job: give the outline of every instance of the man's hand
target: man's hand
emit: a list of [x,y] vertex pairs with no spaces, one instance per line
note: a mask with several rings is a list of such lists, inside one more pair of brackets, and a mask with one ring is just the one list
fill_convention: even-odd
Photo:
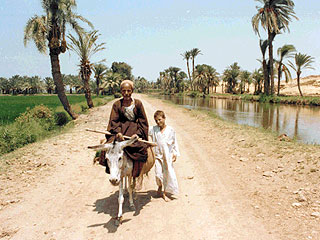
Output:
[[130,137],[133,138],[138,138],[139,140],[139,136],[136,134],[134,134]]
[[124,141],[125,140],[122,133],[117,133],[116,135],[116,139],[121,140],[119,141]]

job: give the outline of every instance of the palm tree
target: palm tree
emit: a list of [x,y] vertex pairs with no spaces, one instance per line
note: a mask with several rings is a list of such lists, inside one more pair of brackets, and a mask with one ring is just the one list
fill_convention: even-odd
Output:
[[9,94],[10,90],[10,86],[9,81],[7,78],[1,77],[0,78],[0,89],[2,90],[2,94]]
[[105,78],[107,74],[108,67],[105,65],[101,63],[97,63],[99,64],[94,64],[93,70],[95,74],[96,84],[96,92],[97,96],[99,95],[100,85],[103,81]]
[[273,41],[276,35],[280,33],[281,29],[290,31],[288,26],[290,21],[292,17],[297,19],[297,18],[293,9],[294,7],[294,2],[291,0],[255,0],[259,2],[264,6],[260,7],[257,6],[258,13],[252,17],[252,24],[254,32],[259,35],[259,24],[267,31],[268,37],[269,53],[270,69],[271,93],[272,95],[274,92],[274,85],[273,62]]
[[201,54],[202,54],[200,49],[196,48],[194,48],[189,51],[191,56],[192,62],[192,70],[193,68],[192,75],[192,83],[193,83],[195,76],[194,77],[195,73],[195,60],[196,56],[200,55]]
[[17,95],[21,90],[21,88],[23,84],[24,80],[23,82],[23,77],[22,77],[19,75],[15,75],[9,78],[10,93],[11,91],[13,95]]
[[207,68],[205,64],[200,64],[195,67],[194,80],[194,85],[196,85],[199,90],[200,88],[205,95],[207,83]]
[[303,96],[300,86],[300,76],[302,72],[302,69],[314,69],[311,65],[314,61],[314,57],[309,56],[305,54],[297,53],[295,55],[295,64],[293,64],[290,60],[289,62],[289,66],[296,71],[297,75],[297,84],[300,95],[301,96]]
[[160,72],[160,75],[159,79],[161,84],[161,88],[162,87],[164,91],[169,90],[170,90],[171,79],[169,75],[169,71],[170,70],[166,69],[162,72]]
[[74,113],[71,108],[65,93],[64,85],[62,81],[59,59],[59,54],[66,52],[67,44],[65,38],[66,24],[69,24],[76,32],[82,32],[83,28],[78,24],[77,19],[87,23],[92,27],[91,23],[80,15],[75,14],[73,10],[76,6],[75,0],[41,0],[42,7],[46,15],[40,16],[36,15],[28,20],[24,32],[24,43],[26,47],[27,41],[33,40],[40,53],[45,53],[48,47],[49,51],[53,79],[56,86],[58,96],[64,108],[73,119],[77,119],[77,114]]
[[205,94],[209,94],[210,92],[210,88],[214,86],[214,87],[218,86],[219,82],[219,78],[216,69],[209,65],[206,64],[196,65],[195,79],[197,86],[203,90],[201,91]]
[[168,69],[169,77],[171,78],[170,85],[170,89],[174,90],[173,91],[173,92],[177,92],[178,88],[177,89],[179,78],[179,74],[177,73],[179,73],[181,69],[177,67],[169,67]]
[[187,51],[182,54],[180,55],[183,56],[183,59],[186,60],[187,66],[187,68],[189,80],[191,83],[191,78],[189,66],[189,60],[191,57],[191,51]]
[[270,83],[269,69],[268,66],[265,56],[266,50],[268,46],[268,40],[264,40],[260,39],[259,44],[262,55],[262,67],[263,71],[264,85],[264,94],[269,95]]
[[52,93],[54,89],[54,82],[52,78],[51,77],[48,77],[44,78],[45,87],[48,94],[52,94]]
[[[249,71],[245,70],[243,71],[241,71],[240,76],[241,83],[240,90],[241,93],[245,92],[245,86],[246,82],[248,84],[248,88],[247,90],[249,93],[249,87],[252,81],[251,74]],[[244,88],[242,92],[242,87]]]
[[[281,77],[283,70],[285,70],[288,68],[283,64],[283,60],[287,58],[292,57],[294,52],[296,51],[295,47],[292,45],[288,45],[286,44],[279,48],[278,47],[277,53],[280,58],[278,64],[277,62],[278,78],[278,83],[277,94],[279,97],[280,93],[280,83]],[[286,80],[288,79],[287,77],[291,78],[290,72],[289,71],[285,71],[286,75]]]
[[137,76],[139,77],[135,79],[134,82],[135,88],[139,93],[143,92],[148,88],[149,84],[147,80],[143,77]]
[[261,67],[260,69],[255,69],[253,73],[252,72],[252,76],[253,82],[255,87],[254,94],[260,94],[262,91],[262,89],[263,75]]
[[103,89],[106,88],[110,89],[112,94],[116,94],[114,93],[118,90],[120,90],[120,86],[121,82],[123,79],[121,74],[119,73],[115,73],[109,70],[106,76],[105,81],[101,84],[101,88]]
[[41,91],[42,87],[41,81],[41,77],[39,76],[31,76],[33,77],[28,77],[28,91],[26,91],[30,94],[36,94]]
[[226,82],[227,86],[225,87],[227,88],[225,92],[230,93],[235,93],[235,88],[237,84],[238,79],[240,72],[240,67],[237,62],[235,62],[226,69],[224,70],[223,77],[223,81]]
[[207,90],[208,92],[206,93],[210,94],[210,87],[215,87],[215,91],[216,93],[216,88],[219,84],[219,74],[216,70],[216,69],[211,66],[208,65],[208,81]]
[[82,32],[78,32],[78,39],[71,34],[67,35],[71,42],[72,43],[67,46],[78,55],[80,59],[80,75],[84,85],[85,95],[87,102],[88,107],[91,108],[93,107],[93,103],[91,97],[91,92],[89,84],[90,78],[92,71],[92,65],[90,62],[90,58],[96,53],[100,51],[105,49],[105,43],[96,44],[96,42],[100,34],[97,34],[97,30],[88,33]]

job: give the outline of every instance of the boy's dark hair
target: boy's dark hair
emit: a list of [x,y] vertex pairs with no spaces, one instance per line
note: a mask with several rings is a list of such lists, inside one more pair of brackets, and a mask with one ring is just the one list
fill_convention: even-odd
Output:
[[157,110],[154,114],[154,118],[157,118],[155,117],[160,116],[165,119],[166,117],[165,118],[165,113],[161,110]]

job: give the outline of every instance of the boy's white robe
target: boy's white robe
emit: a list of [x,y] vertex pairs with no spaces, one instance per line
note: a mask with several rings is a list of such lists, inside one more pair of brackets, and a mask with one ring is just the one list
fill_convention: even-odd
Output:
[[164,129],[163,133],[161,133],[159,126],[154,126],[149,129],[149,135],[152,139],[158,145],[154,147],[155,158],[156,158],[155,164],[155,168],[156,180],[158,185],[164,185],[164,191],[173,194],[179,194],[178,184],[175,172],[173,167],[172,160],[173,155],[180,156],[178,145],[175,132],[172,127],[168,126]]

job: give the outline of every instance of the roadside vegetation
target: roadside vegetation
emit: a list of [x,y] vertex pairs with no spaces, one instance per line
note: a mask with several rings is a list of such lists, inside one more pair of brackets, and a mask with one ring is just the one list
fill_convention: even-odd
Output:
[[[2,95],[0,98],[0,121],[1,125],[6,125],[14,122],[17,117],[21,114],[27,110],[27,108],[31,109],[40,104],[41,103],[49,108],[53,111],[64,111],[58,98],[54,95],[42,95],[22,96],[24,95],[14,96]],[[84,103],[84,98],[82,94],[74,94],[68,97],[71,105],[75,108],[75,112],[80,113],[87,108],[85,101]],[[94,97],[95,101],[100,102],[105,100],[101,97],[98,98]]]
[[[1,111],[1,118],[2,123],[0,129],[0,156],[30,143],[36,142],[59,132],[64,129],[71,119],[64,110],[56,96],[0,96],[0,99],[6,101],[1,101],[1,107],[7,106],[11,106],[11,109],[7,107],[8,112]],[[70,98],[72,106],[77,114],[85,113],[88,108],[81,94]],[[96,106],[105,104],[114,97],[110,96],[108,97],[94,97],[93,101]],[[9,122],[9,118],[14,120]],[[18,106],[13,109],[12,106]],[[15,112],[11,111],[9,110],[15,110]],[[18,111],[21,111],[20,115]]]
[[262,95],[242,94],[234,94],[230,95],[230,94],[217,93],[215,94],[211,94],[204,97],[208,97],[222,99],[240,100],[249,101],[256,101],[266,103],[275,103],[288,104],[305,105],[320,106],[320,97],[307,96],[303,97],[297,96],[268,96],[261,94]]

